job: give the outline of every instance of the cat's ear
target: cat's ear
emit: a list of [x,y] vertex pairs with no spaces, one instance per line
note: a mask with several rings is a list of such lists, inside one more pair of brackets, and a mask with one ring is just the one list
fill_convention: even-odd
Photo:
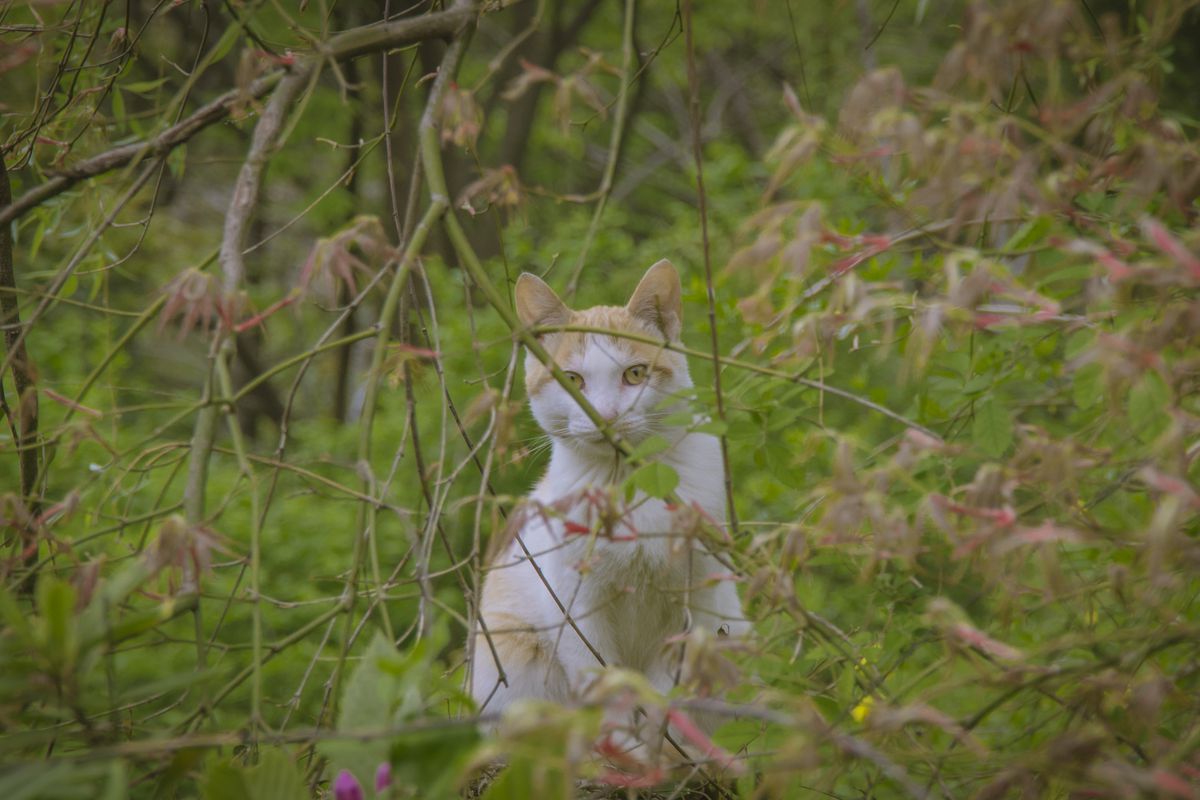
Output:
[[570,320],[571,312],[549,285],[532,273],[525,272],[520,275],[515,284],[515,305],[518,316],[522,324],[528,327],[566,325]]
[[627,305],[628,311],[635,317],[652,325],[671,341],[679,338],[682,326],[682,310],[680,278],[676,269],[669,260],[662,259],[649,268],[639,283]]

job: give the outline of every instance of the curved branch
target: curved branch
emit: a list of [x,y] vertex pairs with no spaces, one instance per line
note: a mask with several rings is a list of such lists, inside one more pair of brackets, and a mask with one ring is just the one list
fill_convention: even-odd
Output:
[[[48,180],[29,190],[15,200],[0,205],[0,225],[6,225],[39,205],[69,189],[77,183],[150,157],[165,155],[206,128],[227,118],[235,105],[248,99],[257,99],[267,94],[287,73],[282,70],[255,80],[247,90],[229,90],[184,119],[150,139],[119,146],[81,161],[59,172]],[[322,58],[344,60],[380,50],[398,47],[433,38],[445,38],[453,35],[474,16],[473,9],[456,8],[417,17],[372,24],[350,29],[334,36],[322,48],[322,52],[308,56],[297,71],[305,71]]]
[[292,102],[312,77],[315,64],[309,61],[301,68],[290,73],[280,81],[255,126],[251,145],[238,175],[226,214],[219,258],[226,294],[232,297],[240,285],[244,272],[243,253],[248,226],[257,203],[264,168],[276,148],[278,138]]

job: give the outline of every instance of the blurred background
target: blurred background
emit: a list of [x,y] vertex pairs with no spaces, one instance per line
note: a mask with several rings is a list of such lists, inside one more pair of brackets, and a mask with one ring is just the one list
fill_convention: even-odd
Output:
[[[0,433],[0,516],[5,535],[0,656],[2,796],[330,797],[342,769],[370,792],[379,763],[394,776],[378,796],[454,796],[465,785],[495,797],[570,796],[685,783],[651,764],[598,765],[586,757],[599,710],[534,709],[486,739],[469,722],[466,643],[487,542],[545,466],[544,439],[524,408],[516,343],[502,310],[518,273],[535,271],[578,307],[624,301],[648,265],[667,257],[684,273],[685,337],[698,390],[688,402],[729,445],[737,517],[720,546],[737,567],[757,638],[740,649],[700,641],[673,708],[725,694],[729,719],[694,772],[723,775],[721,793],[742,796],[1198,796],[1197,335],[1200,17],[1194,2],[761,0],[692,4],[603,0],[466,3],[79,0],[3,4],[0,13],[0,142],[8,187],[0,252],[4,430]],[[502,754],[510,768],[480,784],[478,766]],[[447,210],[428,214],[440,196],[431,164],[445,170]],[[726,360],[718,397],[712,343]]]

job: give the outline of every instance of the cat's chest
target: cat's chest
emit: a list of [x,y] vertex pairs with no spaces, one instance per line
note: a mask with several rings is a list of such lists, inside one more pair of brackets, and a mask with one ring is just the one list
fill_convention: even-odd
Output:
[[582,571],[594,574],[596,580],[637,578],[652,581],[666,581],[683,565],[687,543],[670,507],[661,500],[638,495],[628,502],[606,490],[589,490],[554,504],[558,513],[551,526],[553,536]]

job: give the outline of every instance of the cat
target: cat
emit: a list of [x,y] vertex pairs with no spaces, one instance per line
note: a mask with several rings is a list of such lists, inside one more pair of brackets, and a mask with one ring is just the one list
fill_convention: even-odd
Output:
[[[714,636],[744,637],[749,628],[728,569],[681,530],[688,514],[639,492],[628,503],[619,488],[629,469],[611,443],[535,355],[526,353],[525,382],[533,417],[552,442],[548,468],[521,508],[514,514],[485,576],[479,613],[485,625],[475,630],[472,694],[481,712],[500,712],[523,697],[570,703],[580,700],[604,663],[640,671],[660,693],[673,688],[679,669],[666,640],[699,626]],[[605,334],[564,331],[543,334],[540,342],[616,434],[634,447],[656,433],[670,444],[653,459],[674,469],[680,479],[675,492],[693,521],[703,516],[718,527],[725,518],[724,470],[718,439],[667,423],[667,417],[679,418],[680,395],[692,386],[685,356],[661,346]],[[600,306],[578,311],[569,309],[545,282],[524,272],[515,284],[515,305],[520,322],[527,327],[581,326],[623,332],[662,342],[678,342],[683,324],[679,272],[664,259],[649,268],[624,307]]]

